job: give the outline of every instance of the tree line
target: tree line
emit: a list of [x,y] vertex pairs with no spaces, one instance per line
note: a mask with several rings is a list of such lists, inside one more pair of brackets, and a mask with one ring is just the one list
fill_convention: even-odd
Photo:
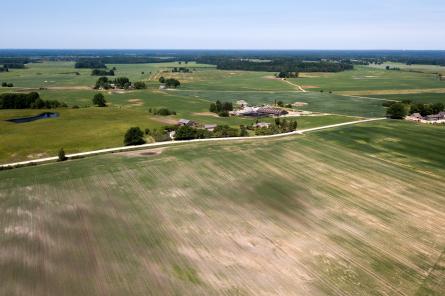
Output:
[[405,100],[401,102],[392,101],[383,103],[383,106],[388,107],[387,112],[387,116],[393,119],[404,119],[408,115],[415,114],[413,113],[418,113],[422,116],[426,116],[441,113],[439,112],[445,111],[445,105],[442,103],[427,104],[423,103],[414,103],[409,100]]
[[228,117],[229,115],[229,111],[233,111],[233,106],[232,102],[220,102],[218,99],[215,103],[211,103],[209,109],[210,112],[218,114],[221,117]]
[[240,70],[253,71],[276,72],[339,72],[353,69],[353,64],[348,62],[330,61],[304,61],[298,58],[273,58],[269,60],[265,60],[260,62],[247,59],[235,58],[223,56],[216,56],[210,57],[200,57],[195,60],[200,63],[216,65],[217,69],[226,70]]
[[27,94],[17,93],[10,93],[0,94],[0,109],[26,109],[30,108],[35,109],[50,109],[62,107],[67,107],[67,105],[56,100],[42,100],[37,92],[32,92]]

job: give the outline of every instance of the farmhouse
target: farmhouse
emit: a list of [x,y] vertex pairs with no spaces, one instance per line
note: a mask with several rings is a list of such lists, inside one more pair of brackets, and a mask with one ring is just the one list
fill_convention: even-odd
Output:
[[265,106],[267,107],[262,107],[258,108],[257,112],[261,114],[263,114],[275,116],[279,116],[288,114],[289,113],[285,110],[281,108],[273,107]]
[[436,124],[437,123],[445,123],[445,112],[439,112],[438,114],[434,114],[425,116],[423,116],[419,113],[414,113],[406,117],[405,119],[408,120],[424,123]]
[[197,123],[191,120],[184,119],[180,119],[178,122],[178,125],[181,126],[195,126],[196,124]]
[[204,125],[204,129],[209,130],[207,131],[213,132],[214,130],[217,126],[216,124],[206,124],[208,125]]
[[254,127],[257,128],[269,128],[271,124],[269,123],[264,122],[261,122],[254,124]]

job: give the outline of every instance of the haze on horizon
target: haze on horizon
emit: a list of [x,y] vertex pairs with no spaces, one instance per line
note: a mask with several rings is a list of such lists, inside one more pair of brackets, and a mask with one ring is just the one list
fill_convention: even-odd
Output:
[[228,0],[204,1],[192,0],[188,1],[172,0],[167,2],[138,0],[116,1],[79,0],[70,2],[50,0],[32,1],[16,0],[2,3],[2,14],[0,25],[3,29],[0,41],[0,48],[49,49],[53,48],[78,49],[243,49],[424,49],[438,50],[445,49],[445,5],[443,0],[389,0],[381,1],[363,0],[359,1],[347,0],[330,1],[326,0],[302,1],[298,0],[266,1],[247,0],[243,1]]

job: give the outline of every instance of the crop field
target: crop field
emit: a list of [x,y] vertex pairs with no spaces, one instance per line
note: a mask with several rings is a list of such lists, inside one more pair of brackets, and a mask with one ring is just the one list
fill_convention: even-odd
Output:
[[444,128],[393,121],[384,121],[357,125],[276,140],[248,141],[235,143],[187,144],[148,151],[130,152],[0,172],[0,245],[0,294],[5,295],[232,295],[265,295],[288,294],[311,295],[443,295],[445,272],[445,155]]

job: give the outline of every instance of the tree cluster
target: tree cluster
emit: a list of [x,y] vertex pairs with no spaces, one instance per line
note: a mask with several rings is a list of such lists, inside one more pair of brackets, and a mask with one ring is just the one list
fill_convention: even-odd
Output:
[[221,117],[228,117],[229,115],[229,111],[233,111],[233,106],[232,102],[221,102],[218,100],[214,103],[210,104],[209,110],[210,112],[218,114]]
[[172,73],[189,73],[192,71],[188,68],[182,67],[177,68],[179,67],[175,67],[172,69]]
[[276,74],[276,77],[279,78],[297,78],[299,77],[299,73],[297,72],[280,72]]
[[217,69],[226,70],[241,70],[252,71],[275,72],[339,72],[353,69],[353,64],[349,62],[337,61],[326,61],[324,60],[307,62],[299,58],[287,57],[277,57],[267,60],[259,62],[251,59],[237,58],[226,56],[214,56],[212,57],[203,57],[197,58],[197,62],[202,63],[216,65]]
[[0,94],[0,109],[25,109],[29,108],[36,109],[43,109],[41,108],[49,109],[61,107],[66,107],[66,104],[60,102],[56,100],[42,100],[37,92],[32,92],[27,94],[17,93],[10,93]]
[[180,81],[177,81],[179,80],[172,78],[171,78],[163,80],[166,82],[164,82],[167,88],[176,88],[180,86],[181,85]]
[[149,112],[155,115],[166,116],[172,115],[176,115],[176,111],[173,111],[166,108],[155,109],[151,109],[150,107]]
[[144,82],[138,81],[139,82],[135,82],[133,86],[134,86],[135,89],[144,89],[146,88],[146,84]]
[[276,118],[272,125],[269,127],[256,128],[255,131],[255,135],[270,135],[284,133],[295,131],[297,129],[298,125],[297,121],[292,119],[291,120]]
[[94,76],[114,76],[115,74],[114,70],[109,70],[109,71],[101,69],[93,69],[91,75]]
[[4,87],[14,87],[14,84],[12,83],[2,82],[1,86]]
[[409,114],[418,113],[422,115],[420,116],[425,116],[434,114],[438,114],[440,112],[445,111],[445,105],[442,103],[427,104],[423,103],[414,103],[409,100],[405,100],[401,102],[389,101],[385,102],[381,105],[387,107],[387,116],[393,119],[403,119]]
[[107,68],[106,64],[102,61],[98,59],[80,59],[79,61],[75,63],[75,68],[79,68],[96,69],[103,69]]
[[101,77],[97,80],[95,85],[95,89],[103,88],[104,89],[109,89],[111,88],[111,84],[114,84],[116,88],[125,89],[126,89],[130,88],[132,84],[128,78],[126,77],[119,77],[111,81],[108,77],[104,76],[102,77]]

